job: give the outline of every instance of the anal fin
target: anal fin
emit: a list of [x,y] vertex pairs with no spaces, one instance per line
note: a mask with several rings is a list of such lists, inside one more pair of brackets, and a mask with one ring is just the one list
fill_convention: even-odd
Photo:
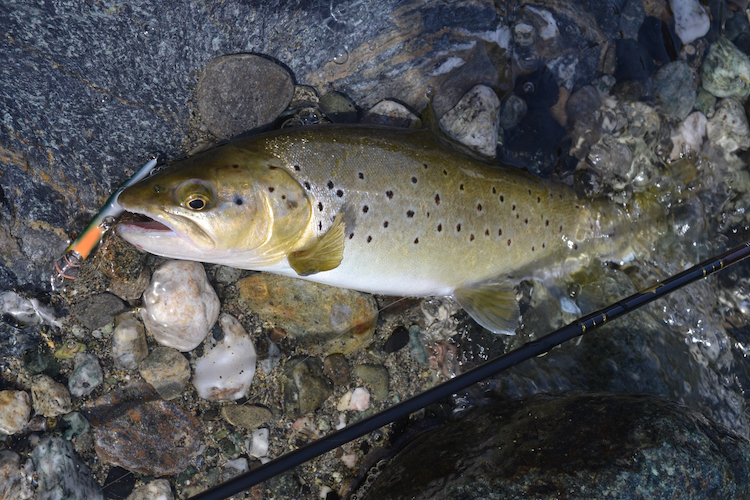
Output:
[[498,278],[467,285],[454,291],[454,298],[478,324],[495,333],[513,335],[518,325],[518,320],[520,316],[520,311],[512,283],[506,278]]
[[335,216],[332,227],[320,238],[315,241],[305,249],[293,252],[287,255],[288,261],[291,267],[301,276],[306,276],[320,272],[330,270],[335,268],[340,264],[343,257],[345,234],[345,225],[342,214],[340,213]]

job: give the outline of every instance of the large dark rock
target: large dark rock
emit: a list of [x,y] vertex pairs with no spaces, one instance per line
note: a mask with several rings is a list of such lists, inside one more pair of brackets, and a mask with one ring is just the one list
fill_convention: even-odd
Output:
[[406,498],[415,499],[461,499],[466,500],[520,498],[550,499],[567,498],[669,499],[673,498],[714,499],[746,498],[750,493],[750,442],[695,412],[670,401],[645,395],[580,394],[566,397],[537,396],[526,400],[494,403],[431,432],[419,436],[385,465],[378,465],[379,475],[358,498],[365,500]]

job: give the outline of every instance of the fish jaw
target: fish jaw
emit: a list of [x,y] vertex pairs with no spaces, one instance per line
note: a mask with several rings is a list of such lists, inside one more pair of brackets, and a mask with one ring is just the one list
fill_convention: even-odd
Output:
[[117,233],[125,240],[138,248],[153,254],[166,257],[189,260],[205,260],[208,249],[203,249],[195,244],[195,239],[186,237],[167,225],[156,221],[152,220],[144,222],[122,222],[116,226]]

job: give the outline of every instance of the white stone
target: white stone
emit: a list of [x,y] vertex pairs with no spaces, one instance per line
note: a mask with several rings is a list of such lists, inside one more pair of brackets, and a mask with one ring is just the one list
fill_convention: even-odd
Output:
[[725,153],[732,153],[738,150],[745,150],[750,148],[750,131],[746,114],[743,105],[735,98],[724,98],[717,104],[715,114],[708,120],[706,128],[708,139],[712,145],[718,145],[723,149]]
[[397,102],[389,100],[384,100],[379,102],[368,111],[362,118],[362,123],[410,128],[419,128],[421,125],[421,120],[405,106]]
[[104,500],[101,487],[96,481],[87,467],[76,454],[71,443],[62,438],[52,437],[47,437],[42,439],[34,449],[31,455],[38,477],[38,487],[35,498],[41,500],[66,499]]
[[250,444],[248,448],[248,453],[252,456],[257,458],[264,457],[268,454],[269,438],[269,429],[265,428],[261,428],[252,432],[252,436]]
[[234,469],[238,471],[238,473],[243,473],[248,471],[249,467],[248,462],[246,458],[240,458],[233,460],[229,460],[226,462],[226,466]]
[[148,349],[143,325],[131,311],[120,315],[115,318],[115,326],[112,338],[111,353],[115,366],[122,369],[129,370],[137,369],[139,365],[148,355]]
[[328,494],[332,492],[333,491],[331,487],[326,485],[322,485],[319,495],[319,498],[326,500],[328,496]]
[[496,153],[499,122],[500,101],[492,89],[483,85],[477,85],[464,95],[458,103],[440,119],[440,125],[446,133],[454,139],[488,157],[495,157]]
[[169,481],[165,479],[157,479],[137,488],[128,496],[126,500],[174,500]]
[[672,133],[671,138],[673,144],[673,148],[669,159],[674,160],[681,158],[684,155],[697,155],[701,150],[706,133],[707,120],[704,114],[700,111],[696,111],[687,116]]
[[347,467],[352,468],[352,469],[356,467],[357,460],[357,456],[356,453],[352,452],[350,453],[346,453],[341,456],[342,461]]
[[44,375],[38,375],[33,380],[31,389],[32,397],[32,404],[36,413],[48,417],[53,417],[71,412],[71,398],[68,389],[48,376]]
[[74,359],[74,369],[69,378],[68,383],[68,387],[71,394],[76,397],[81,397],[90,394],[99,385],[103,382],[103,371],[99,363],[99,359],[95,355],[88,353],[77,353]]
[[184,352],[192,350],[203,341],[218,317],[220,306],[218,297],[208,282],[203,266],[199,262],[173,260],[166,263],[155,271],[150,284],[143,295],[143,305],[141,316],[148,331],[158,343]]
[[367,410],[370,406],[370,393],[366,388],[362,387],[358,387],[352,392],[351,400],[349,405],[349,409],[357,411],[363,411]]
[[5,390],[0,392],[0,434],[10,435],[21,431],[27,423],[29,419],[31,410],[31,403],[29,395],[23,391]]
[[683,44],[688,44],[705,35],[710,28],[710,19],[708,14],[705,9],[698,0],[668,0],[675,19],[675,31]]
[[336,425],[336,430],[340,430],[346,427],[347,423],[346,421],[346,417],[344,413],[340,413],[339,416],[339,421]]
[[348,410],[353,392],[351,389],[342,396],[337,404],[337,409],[339,412]]
[[8,450],[2,450],[0,453],[0,499],[17,500],[27,500],[32,498],[34,494],[33,483],[33,466],[29,460],[26,466],[22,468],[20,464],[20,456],[15,452]]
[[252,341],[239,322],[233,317],[227,314],[222,314],[219,320],[224,334],[222,341],[210,347],[202,358],[196,362],[193,383],[200,397],[210,400],[235,400],[243,397],[250,386],[255,372],[256,364],[256,353]]

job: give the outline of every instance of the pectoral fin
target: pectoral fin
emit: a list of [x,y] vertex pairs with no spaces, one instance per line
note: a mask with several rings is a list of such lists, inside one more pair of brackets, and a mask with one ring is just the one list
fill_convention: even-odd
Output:
[[343,257],[345,234],[345,225],[343,221],[343,217],[341,213],[337,214],[331,227],[322,237],[318,239],[305,249],[293,252],[288,255],[288,261],[291,267],[301,276],[306,276],[320,272],[330,270],[335,268],[340,264]]
[[494,333],[513,335],[518,324],[520,312],[515,293],[511,282],[505,278],[500,278],[467,285],[454,291],[454,298],[468,313],[479,324]]

